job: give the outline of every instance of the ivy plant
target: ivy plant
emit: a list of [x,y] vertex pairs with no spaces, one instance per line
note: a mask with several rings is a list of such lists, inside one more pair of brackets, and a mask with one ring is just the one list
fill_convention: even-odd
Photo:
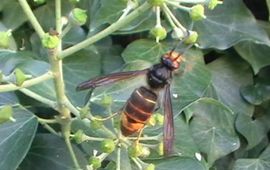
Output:
[[[94,169],[115,170],[153,170],[172,169],[183,170],[230,169],[237,170],[270,169],[270,145],[269,141],[270,119],[270,62],[269,15],[270,0],[261,1],[257,7],[245,0],[115,0],[2,0],[0,4],[0,152],[0,169],[7,170],[21,169],[58,170],[77,169],[89,170]],[[174,118],[175,137],[172,155],[164,155],[163,150],[164,146],[163,141],[164,116],[162,107],[155,111],[145,126],[137,144],[137,134],[126,137],[121,134],[120,126],[122,115],[121,110],[134,89],[146,83],[146,79],[142,76],[96,88],[89,99],[89,91],[75,91],[78,84],[92,78],[116,72],[145,69],[160,61],[160,57],[172,49],[180,53],[184,58],[179,70],[174,74],[171,87],[171,95]],[[264,17],[258,17],[256,11],[266,11]]]

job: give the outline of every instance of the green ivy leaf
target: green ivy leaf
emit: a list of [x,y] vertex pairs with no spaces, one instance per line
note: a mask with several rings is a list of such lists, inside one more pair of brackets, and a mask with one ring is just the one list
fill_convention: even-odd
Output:
[[[155,20],[155,16],[153,12],[151,13],[145,13],[140,16],[139,17],[135,19],[127,25],[122,28],[114,33],[115,34],[119,35],[120,34],[131,34],[146,31],[150,30],[151,28],[155,26],[156,22]],[[164,21],[160,24],[165,25],[166,25],[166,22]]]
[[86,38],[86,32],[82,29],[84,28],[78,27],[72,27],[70,31],[63,37],[63,42],[65,46],[69,46],[73,45],[82,41]]
[[174,152],[178,152],[181,156],[195,157],[195,153],[199,153],[199,149],[196,144],[192,136],[192,133],[188,123],[184,121],[183,115],[182,117],[178,117],[175,119],[174,120],[175,136],[174,145]]
[[[3,16],[2,21],[7,28],[14,30],[21,26],[23,23],[27,21],[27,18],[22,8],[18,2],[13,0],[6,3],[5,7],[4,7],[2,12],[4,17]],[[13,13],[16,11],[16,14]]]
[[240,88],[252,83],[252,73],[248,65],[240,59],[233,56],[224,56],[212,62],[207,66],[211,72],[212,77],[211,82],[212,80],[212,87],[216,94],[215,93],[216,98],[230,108],[234,113],[238,113],[251,115],[253,113],[254,107],[245,101],[240,94]]
[[[42,61],[34,60],[33,58],[34,54],[28,51],[22,52],[17,52],[3,51],[1,52],[0,53],[0,70],[2,70],[5,75],[9,75],[14,69],[18,67],[26,74],[33,75],[31,76],[35,77],[39,76],[49,71],[50,67],[48,63]],[[47,98],[53,100],[57,97],[56,96],[52,80],[48,80],[41,83],[37,85],[32,86],[27,89],[29,89],[41,95],[42,96]]]
[[270,146],[268,146],[262,153],[258,158],[248,159],[238,159],[235,163],[233,169],[234,170],[252,170],[256,169],[261,170],[266,170],[270,168]]
[[[54,1],[47,1],[45,5],[40,6],[34,10],[34,13],[37,19],[41,25],[45,32],[48,32],[50,29],[55,27],[55,10],[51,10],[54,9],[55,9],[55,5]],[[62,16],[68,16],[68,15],[72,8],[71,3],[70,5],[69,1],[61,1],[61,5],[62,9],[61,8]]]
[[0,93],[0,106],[5,105],[13,105],[18,103],[18,100],[16,95],[14,94],[16,93],[10,92],[3,92],[5,93]]
[[114,72],[118,70],[123,67],[124,62],[121,56],[121,51],[122,53],[123,48],[118,45],[115,45],[104,43],[100,44],[97,44],[97,48],[99,52],[101,57],[102,71],[103,74],[108,74],[112,72]]
[[[267,5],[268,9],[269,12],[270,10],[270,0],[266,0]],[[270,20],[270,15],[269,18],[268,20]]]
[[63,68],[64,72],[64,77],[68,96],[74,104],[79,105],[83,105],[84,103],[85,96],[87,92],[83,91],[81,92],[77,92],[76,89],[77,85],[82,82],[94,77],[100,74],[101,70],[101,65],[100,54],[96,53],[90,49],[86,49],[78,52],[74,54],[68,58],[64,60]]
[[[30,60],[30,61],[19,64],[19,67],[27,74],[29,74],[33,76],[33,77],[37,77],[49,71],[50,67],[48,63],[42,61],[34,60]],[[41,95],[42,96],[52,100],[54,100],[56,99],[56,95],[54,87],[53,80],[52,79],[45,81],[36,85],[27,88],[34,92]]]
[[175,157],[171,158],[164,159],[157,161],[157,163],[154,163],[156,167],[155,169],[158,170],[166,170],[170,169],[172,170],[176,169],[181,170],[192,170],[190,169],[197,170],[206,170],[207,168],[199,161],[195,159],[186,157]]
[[108,0],[101,0],[100,3],[101,4],[100,8],[97,12],[96,16],[95,17],[95,25],[99,25],[107,23],[113,24],[112,23],[116,22],[116,20],[122,15],[124,8],[125,10],[126,4],[124,1],[114,0],[106,1]]
[[[121,158],[120,156],[120,162],[121,160],[120,165],[120,169],[131,170],[132,170],[129,157],[128,154],[128,152],[126,148],[122,147],[121,146],[120,154]],[[116,158],[117,157],[115,154],[114,158],[115,162],[117,161]]]
[[188,108],[191,104],[195,102],[204,96],[207,89],[211,83],[211,77],[210,73],[205,65],[202,55],[201,51],[193,50],[189,50],[184,56],[186,60],[182,64],[179,71],[174,74],[171,90],[172,100],[174,115],[176,116],[180,114],[184,109]]
[[257,105],[261,104],[269,99],[270,99],[270,92],[269,85],[270,87],[270,82],[266,83],[267,82],[256,82],[256,84],[254,85],[250,85],[242,88],[241,91],[242,96],[250,103],[256,105]]
[[226,49],[230,47],[239,42],[248,40],[259,43],[269,45],[270,41],[265,31],[257,25],[256,21],[254,17],[247,8],[242,1],[225,0],[222,5],[218,5],[215,9],[207,12],[206,14],[207,18],[201,21],[195,22],[194,26],[199,35],[198,41],[202,48],[209,48]]
[[16,169],[24,158],[28,151],[30,147],[36,131],[38,122],[34,115],[30,112],[21,107],[15,107],[17,108],[13,108],[13,116],[16,121],[17,122],[8,122],[1,124],[0,125],[0,148],[1,146],[0,154],[1,160],[0,165],[0,169]]
[[255,80],[255,81],[254,85],[248,85],[241,88],[241,94],[245,100],[254,105],[259,105],[266,101],[270,99],[270,86],[269,71],[269,67],[267,70],[267,68],[260,71]]
[[0,10],[1,12],[7,3],[8,2],[13,1],[11,0],[2,0],[0,6]]
[[[73,161],[72,160],[65,143],[63,139],[54,135],[48,134],[38,134],[35,138],[32,145],[30,150],[26,157],[20,166],[21,169],[38,169],[43,170],[54,169],[61,170],[74,169]],[[85,168],[87,164],[87,159],[86,159],[84,154],[74,145],[73,144],[73,148],[78,161],[79,161],[81,168],[86,169]]]
[[152,40],[142,39],[143,40],[138,40],[128,45],[128,46],[124,51],[122,54],[124,61],[128,63],[135,60],[144,60],[152,63],[156,63],[160,61],[160,57],[172,48],[166,44],[156,43],[156,42]]
[[193,113],[193,118],[190,123],[191,130],[194,140],[199,147],[200,151],[207,154],[207,161],[210,166],[218,159],[234,151],[240,147],[240,142],[238,137],[234,129],[234,113],[221,103],[213,99],[205,98],[206,99],[201,99],[197,102],[192,105]]
[[265,126],[264,127],[264,123],[257,119],[253,120],[252,119],[250,116],[243,114],[239,114],[236,121],[236,127],[239,132],[245,137],[248,143],[247,150],[252,148],[258,144],[265,138],[267,134],[267,130]]
[[252,67],[255,74],[257,74],[261,68],[270,65],[270,58],[265,55],[270,53],[270,47],[266,45],[261,44],[257,44],[253,42],[249,41],[245,41],[247,42],[242,42],[236,45],[235,48],[239,55],[249,63]]
[[49,62],[47,50],[48,49],[44,48],[38,35],[39,34],[33,33],[30,37],[30,41],[29,39],[32,48],[32,52],[35,53],[37,58],[34,58],[40,60],[47,62]]

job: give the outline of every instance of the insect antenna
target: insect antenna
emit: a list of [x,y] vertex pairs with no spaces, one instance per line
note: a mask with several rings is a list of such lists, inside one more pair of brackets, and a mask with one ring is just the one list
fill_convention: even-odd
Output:
[[180,45],[186,40],[187,40],[187,39],[190,35],[190,33],[187,29],[187,35],[180,41],[175,45],[173,49],[171,49],[171,52],[169,53],[171,53],[176,50],[179,46]]
[[185,48],[183,52],[179,53],[178,57],[177,57],[173,60],[176,60],[187,52],[194,44],[192,44],[194,43],[190,44]]
[[[191,43],[193,44],[190,44],[186,47],[184,51],[178,54],[178,56],[173,59],[173,61],[177,61],[180,57],[183,61],[184,60],[183,57],[180,56],[182,56],[195,44]],[[171,51],[170,54],[172,53]]]

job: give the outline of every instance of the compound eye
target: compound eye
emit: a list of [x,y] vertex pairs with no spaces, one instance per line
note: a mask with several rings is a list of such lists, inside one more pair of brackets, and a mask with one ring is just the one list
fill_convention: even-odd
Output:
[[168,66],[172,66],[173,64],[173,62],[168,58],[164,60],[164,63]]

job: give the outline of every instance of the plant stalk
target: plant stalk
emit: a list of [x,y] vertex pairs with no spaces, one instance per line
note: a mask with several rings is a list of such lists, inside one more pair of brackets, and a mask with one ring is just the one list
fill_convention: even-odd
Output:
[[[63,71],[62,60],[59,60],[59,54],[61,54],[62,50],[62,38],[60,38],[60,40],[57,48],[56,48],[51,51],[50,60],[52,66],[52,70],[55,76],[54,80],[57,97],[57,101],[61,116],[61,121],[62,119],[61,126],[62,134],[69,151],[71,157],[74,165],[76,169],[81,169],[80,167],[74,151],[71,144],[70,137],[69,139],[71,132],[71,117],[70,110],[66,107],[65,102],[66,104],[68,100],[65,93],[65,85],[63,75]],[[55,11],[56,17],[55,15],[56,21],[56,30],[61,36],[62,32],[62,28],[61,9],[61,0],[55,0]]]
[[28,87],[38,84],[45,81],[53,78],[53,76],[52,71],[51,73],[50,71],[38,77],[28,80],[27,80],[20,86],[18,86],[14,84],[8,84],[0,85],[0,92],[4,92],[13,91]]
[[76,170],[80,170],[81,169],[80,167],[74,151],[72,147],[72,144],[71,144],[69,136],[70,136],[70,122],[70,121],[63,124],[62,125],[62,133],[66,144],[69,151],[71,157],[73,161],[74,165],[76,169]]
[[59,56],[59,58],[63,59],[64,58],[86,47],[107,36],[117,30],[121,28],[129,23],[137,17],[144,13],[147,10],[152,6],[147,2],[146,2],[143,4],[128,15],[122,19],[110,25],[110,26],[89,38],[69,48],[64,50]]
[[30,97],[36,100],[49,106],[55,110],[58,110],[56,102],[53,101],[42,96],[41,96],[38,94],[28,89],[23,88],[19,90],[21,91],[21,92]]
[[116,166],[116,170],[121,170],[121,149],[119,146],[117,149],[117,157]]
[[30,22],[40,38],[42,39],[42,37],[43,37],[45,33],[38,21],[34,15],[33,12],[30,7],[27,1],[28,0],[18,0],[18,2],[19,2],[21,6],[28,18]]

